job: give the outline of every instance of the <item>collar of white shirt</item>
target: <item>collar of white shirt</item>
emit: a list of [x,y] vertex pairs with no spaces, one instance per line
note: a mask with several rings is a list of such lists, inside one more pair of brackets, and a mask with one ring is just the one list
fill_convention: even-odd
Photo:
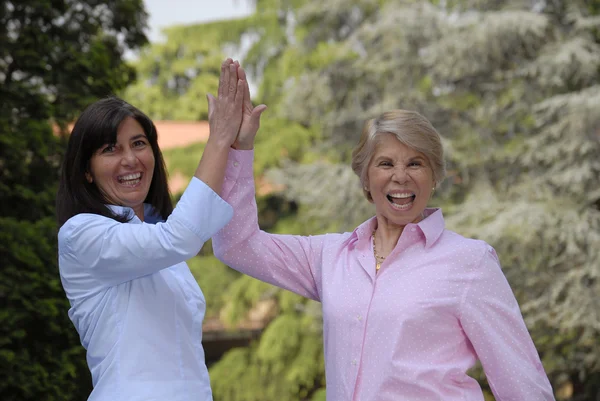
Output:
[[[135,214],[132,208],[124,206],[107,204],[106,205],[111,211],[117,215],[124,216],[130,220],[127,222],[138,224],[142,222]],[[164,221],[160,215],[150,203],[144,203],[144,223],[153,224]]]

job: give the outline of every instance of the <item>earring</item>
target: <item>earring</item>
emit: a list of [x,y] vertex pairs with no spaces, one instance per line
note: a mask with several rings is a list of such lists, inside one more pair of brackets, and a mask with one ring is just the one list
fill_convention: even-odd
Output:
[[365,186],[364,185],[363,190],[368,192],[368,188]]

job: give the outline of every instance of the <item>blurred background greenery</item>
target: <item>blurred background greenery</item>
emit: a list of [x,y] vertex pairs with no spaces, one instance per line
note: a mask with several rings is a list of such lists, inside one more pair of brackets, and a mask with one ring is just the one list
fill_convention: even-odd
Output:
[[[450,229],[487,241],[495,246],[559,400],[600,401],[600,0],[327,0],[254,0],[255,13],[245,18],[167,28],[164,41],[149,44],[146,36],[148,15],[141,0],[26,0],[0,2],[0,400],[85,400],[91,385],[79,339],[66,314],[68,306],[58,277],[53,199],[68,126],[87,103],[114,92],[159,120],[198,121],[207,119],[206,92],[216,93],[220,61],[233,53],[239,54],[253,81],[255,102],[268,104],[256,145],[260,222],[270,232],[303,234],[351,230],[373,212],[349,166],[350,155],[365,119],[392,108],[415,109],[426,115],[445,137],[449,174],[431,204],[443,208]],[[260,305],[268,309],[260,334],[246,346],[233,348],[209,367],[215,401],[325,400],[320,305],[231,271],[213,257],[209,242],[189,266],[205,292],[208,305],[207,318],[220,320],[225,330],[233,331]],[[164,150],[170,174],[190,178],[204,146],[201,139],[189,146]],[[472,372],[492,400],[481,369]],[[133,50],[138,55],[132,60],[123,56]]]

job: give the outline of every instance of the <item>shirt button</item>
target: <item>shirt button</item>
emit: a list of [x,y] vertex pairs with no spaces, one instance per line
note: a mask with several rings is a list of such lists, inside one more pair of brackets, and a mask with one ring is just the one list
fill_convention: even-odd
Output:
[[237,161],[232,164],[236,167],[240,166],[239,165],[239,164]]
[[410,231],[413,232],[417,231],[416,230],[415,226],[414,228],[413,226]]
[[357,365],[357,360],[355,359],[352,360],[352,365],[355,366]]
[[361,321],[362,320],[362,316],[361,315],[357,315],[357,317],[356,317],[358,321]]

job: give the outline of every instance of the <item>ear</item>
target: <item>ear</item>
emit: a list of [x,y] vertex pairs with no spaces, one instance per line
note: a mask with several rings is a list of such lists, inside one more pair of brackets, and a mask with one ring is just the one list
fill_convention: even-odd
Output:
[[93,183],[93,179],[92,175],[88,172],[86,172],[85,175],[86,178],[89,183]]
[[362,189],[366,192],[368,193],[367,198],[368,202],[373,203],[375,203],[374,202],[371,195],[369,190],[369,186],[368,182],[365,182]]

